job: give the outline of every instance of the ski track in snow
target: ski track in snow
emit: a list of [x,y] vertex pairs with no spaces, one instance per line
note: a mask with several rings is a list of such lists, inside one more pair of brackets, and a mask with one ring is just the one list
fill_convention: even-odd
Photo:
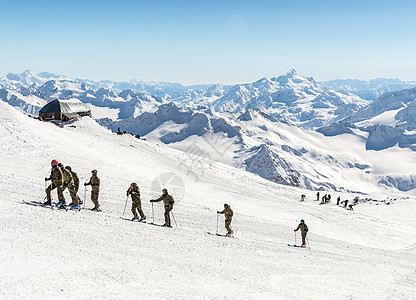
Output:
[[[180,164],[190,155],[130,137],[113,135],[88,118],[75,123],[76,128],[66,127],[62,129],[54,125],[33,120],[0,102],[0,246],[0,299],[213,299],[415,299],[416,240],[414,235],[416,203],[414,198],[398,200],[391,207],[360,204],[353,213],[333,204],[318,205],[313,192],[274,184],[249,173],[218,163],[201,160],[198,180]],[[104,212],[98,213],[87,210],[78,212],[53,210],[25,204],[21,201],[41,201],[44,196],[44,177],[49,175],[49,162],[55,158],[71,166],[78,174],[82,183],[89,178],[90,171],[96,167],[101,181],[100,203]],[[160,174],[173,171],[185,181],[186,196],[176,204],[173,211],[179,227],[170,229],[120,219],[126,199],[125,193],[131,182],[136,181],[141,189],[143,210],[151,223],[150,187],[152,180]],[[216,213],[226,201],[235,212],[232,224],[236,238],[217,237],[203,232],[216,232]],[[293,231],[302,217],[310,228],[309,240],[311,249],[287,247],[295,241]],[[155,223],[163,224],[163,204],[155,203]],[[219,218],[220,232],[225,234],[223,214]],[[298,201],[301,193],[308,195],[305,204]],[[126,210],[126,217],[130,217],[131,199]],[[85,188],[81,185],[79,195],[83,197]],[[93,206],[89,199],[86,208]]]

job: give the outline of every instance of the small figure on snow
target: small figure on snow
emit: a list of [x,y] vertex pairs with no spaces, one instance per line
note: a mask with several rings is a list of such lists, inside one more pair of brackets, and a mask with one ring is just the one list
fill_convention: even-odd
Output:
[[318,191],[316,195],[317,197],[316,201],[319,201],[320,197],[320,193]]
[[226,236],[232,236],[233,232],[230,226],[232,219],[233,215],[233,211],[230,206],[226,203],[224,205],[224,210],[220,212],[221,211],[217,211],[218,214],[224,214],[225,216],[225,228],[227,229],[227,233]]
[[164,202],[165,214],[164,212],[165,224],[162,226],[167,227],[171,227],[170,212],[173,208],[174,200],[172,196],[168,194],[168,192],[166,188],[165,187],[162,191],[162,196],[155,200],[150,200],[150,202],[158,202],[162,201]]
[[139,222],[145,222],[146,218],[142,210],[141,203],[140,191],[138,186],[137,184],[133,182],[130,186],[127,191],[127,196],[131,195],[132,201],[132,208],[131,210],[134,216],[132,220],[134,220],[138,219],[138,215],[137,212],[139,213],[140,217]]
[[84,186],[90,185],[92,186],[91,193],[91,199],[94,204],[94,209],[93,207],[92,211],[97,211],[97,212],[101,211],[100,208],[100,206],[98,200],[100,188],[100,180],[97,175],[98,173],[98,171],[94,169],[93,171],[92,169],[92,175],[88,183],[84,183]]
[[326,198],[326,202],[324,203],[330,203],[331,197],[331,196],[329,193],[328,196]]
[[305,248],[306,246],[306,236],[308,231],[308,227],[304,221],[303,218],[300,222],[300,223],[296,229],[294,230],[295,232],[299,230],[300,228],[302,239],[302,243],[301,247]]
[[341,198],[342,197],[338,196],[337,201],[337,205],[339,205],[341,200]]
[[299,201],[304,202],[305,201],[306,195],[302,194],[301,196],[301,200]]
[[65,202],[62,186],[63,184],[63,177],[62,170],[59,168],[57,160],[52,160],[51,165],[51,174],[49,178],[45,178],[45,182],[46,181],[52,180],[51,184],[47,187],[45,191],[47,196],[45,197],[47,198],[43,205],[52,205],[51,191],[57,188],[58,199],[60,203]]

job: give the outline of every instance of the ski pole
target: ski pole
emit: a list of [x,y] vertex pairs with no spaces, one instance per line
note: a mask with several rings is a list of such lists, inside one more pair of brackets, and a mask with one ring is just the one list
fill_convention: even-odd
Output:
[[306,239],[309,249],[311,249],[308,237],[306,235]]
[[152,223],[154,223],[154,206],[152,201]]
[[124,206],[123,217],[125,214],[126,208],[128,200],[128,195],[126,198],[125,208]]
[[216,232],[218,235],[219,227],[218,229],[219,225],[219,217],[217,212],[217,228],[216,226],[217,230]]
[[175,219],[173,212],[171,211],[172,216],[177,228],[179,229],[179,228]]
[[85,209],[86,201],[86,185],[84,185],[84,204],[83,202],[84,206],[84,210]]

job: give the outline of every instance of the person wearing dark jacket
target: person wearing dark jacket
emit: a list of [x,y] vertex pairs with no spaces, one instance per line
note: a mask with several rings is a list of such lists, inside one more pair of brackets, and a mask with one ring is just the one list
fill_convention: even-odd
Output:
[[165,187],[162,191],[162,196],[155,200],[150,200],[150,202],[158,202],[163,201],[165,210],[164,216],[165,218],[165,224],[162,226],[167,227],[171,227],[170,212],[173,208],[174,200],[172,196],[168,194],[168,192],[166,188]]
[[296,229],[294,230],[295,232],[299,230],[300,228],[302,239],[302,243],[301,247],[305,248],[306,246],[306,236],[308,231],[308,227],[304,221],[305,220],[301,220],[300,223]]

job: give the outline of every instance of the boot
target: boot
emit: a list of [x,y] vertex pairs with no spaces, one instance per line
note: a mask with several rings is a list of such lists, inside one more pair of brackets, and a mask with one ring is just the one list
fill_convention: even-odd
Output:
[[139,222],[146,222],[146,217],[143,217],[139,219]]
[[56,204],[57,207],[61,207],[63,204],[65,206],[66,205],[65,200],[63,201],[61,203],[61,201]]
[[51,203],[52,199],[51,196],[46,196],[47,201],[43,203],[43,206],[51,206],[52,202]]
[[137,220],[139,218],[136,216],[134,216],[131,221]]

